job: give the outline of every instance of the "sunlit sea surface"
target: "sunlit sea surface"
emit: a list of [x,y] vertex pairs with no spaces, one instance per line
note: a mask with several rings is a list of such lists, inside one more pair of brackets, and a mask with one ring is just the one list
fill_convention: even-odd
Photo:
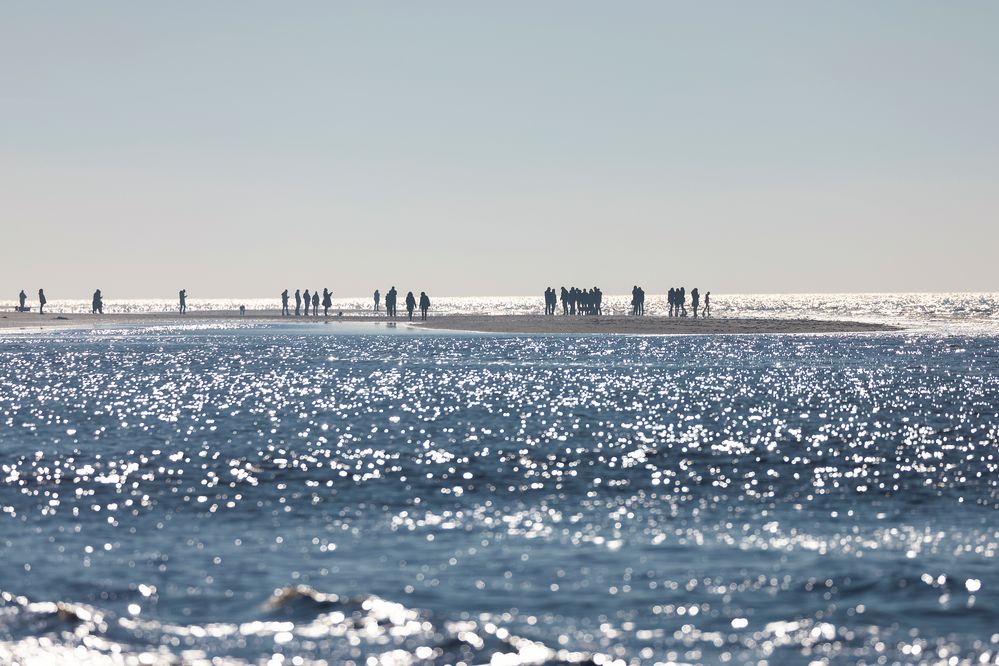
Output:
[[[341,326],[198,324],[2,335],[0,344],[0,663],[239,664],[608,664],[698,663],[999,664],[999,359],[995,295],[741,297],[716,301],[725,315],[817,316],[917,322],[901,334],[681,337],[454,335],[359,323]],[[524,311],[529,302],[498,299],[480,305],[494,311]]]

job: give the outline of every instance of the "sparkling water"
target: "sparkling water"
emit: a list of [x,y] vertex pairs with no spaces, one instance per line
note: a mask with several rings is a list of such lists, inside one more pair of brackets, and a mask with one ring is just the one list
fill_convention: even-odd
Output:
[[[999,355],[990,312],[963,316],[970,329],[948,336],[929,326],[916,332],[854,335],[674,337],[460,335],[385,328],[371,324],[138,327],[0,337],[0,663],[386,663],[994,663],[999,645]],[[956,315],[940,313],[941,295],[924,322]]]

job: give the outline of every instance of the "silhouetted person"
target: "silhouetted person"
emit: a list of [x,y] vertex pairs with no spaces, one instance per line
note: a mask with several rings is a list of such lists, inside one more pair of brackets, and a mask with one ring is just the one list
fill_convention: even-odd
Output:
[[411,291],[407,293],[405,303],[408,315],[408,318],[411,322],[413,318],[413,312],[415,308],[416,304],[416,299]]
[[245,316],[246,308],[244,304],[239,305],[239,312],[241,316]]
[[563,315],[569,315],[569,306],[568,302],[569,294],[568,290],[564,286],[560,288],[560,298],[562,305],[563,311]]
[[39,309],[39,314],[44,314],[44,308],[47,302],[43,289],[40,288],[38,291]]
[[27,296],[23,289],[19,294],[19,311],[21,312],[25,311]]
[[295,312],[295,316],[300,316],[300,311],[302,298],[300,290],[296,289],[295,296],[296,307]]
[[679,287],[676,294],[677,300],[677,304],[679,316],[686,317],[687,315],[686,305],[685,304],[686,300],[685,287]]
[[317,289],[313,294],[312,298],[313,316],[318,316],[318,309],[320,301],[320,297]]
[[332,306],[331,298],[331,294],[326,287],[323,291],[322,303],[324,310],[324,317],[328,317],[329,308]]
[[281,294],[282,308],[282,316],[290,316],[289,307],[289,293],[286,288]]
[[699,307],[700,296],[697,288],[696,287],[691,290],[691,301],[693,316],[693,318],[697,318]]
[[706,317],[710,314],[710,296],[711,294],[709,290],[705,295],[704,303],[704,307],[702,315]]
[[419,301],[419,307],[421,311],[421,319],[426,321],[428,310],[430,306],[430,300],[426,293],[421,291],[421,295]]
[[180,314],[186,314],[186,291],[187,290],[183,289],[179,291],[179,310]]
[[380,290],[376,289],[373,296],[374,300],[374,311],[377,313],[379,309],[381,297]]
[[103,314],[103,299],[101,290],[97,289],[93,295],[92,304],[92,314]]
[[638,316],[644,316],[644,307],[645,293],[643,289],[635,284],[632,291],[633,295],[632,302],[633,306],[633,310],[632,314]]
[[311,297],[310,293],[307,289],[303,291],[304,311],[304,315],[309,316],[311,304]]
[[397,311],[397,292],[396,287],[392,286],[386,296],[386,307],[388,311],[388,315],[393,318],[396,317]]

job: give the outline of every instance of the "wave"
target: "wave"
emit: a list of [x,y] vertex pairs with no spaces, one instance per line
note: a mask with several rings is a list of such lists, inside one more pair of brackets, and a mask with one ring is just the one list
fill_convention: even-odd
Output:
[[492,616],[482,615],[475,619],[437,620],[431,611],[413,608],[372,595],[343,597],[300,585],[277,589],[261,603],[254,619],[238,623],[172,624],[63,601],[32,601],[25,597],[0,590],[0,663],[152,664],[159,665],[220,663],[229,666],[260,663],[278,653],[301,656],[304,664],[335,663],[348,659],[360,663],[372,657],[378,664],[475,663],[548,666],[612,663],[609,656],[551,648],[542,642],[513,634]]

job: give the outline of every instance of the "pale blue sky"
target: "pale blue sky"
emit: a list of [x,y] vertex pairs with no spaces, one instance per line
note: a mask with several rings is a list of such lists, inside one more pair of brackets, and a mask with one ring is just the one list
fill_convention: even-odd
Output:
[[285,288],[330,287],[336,295],[359,295],[392,285],[444,295],[532,293],[563,284],[600,284],[608,293],[624,293],[636,282],[657,293],[676,283],[724,292],[999,290],[999,2],[293,2],[8,2],[0,4],[0,211],[4,246],[0,284],[8,292],[45,286],[51,297],[86,297],[99,285],[108,297],[172,296],[182,286],[198,296],[271,296]]

